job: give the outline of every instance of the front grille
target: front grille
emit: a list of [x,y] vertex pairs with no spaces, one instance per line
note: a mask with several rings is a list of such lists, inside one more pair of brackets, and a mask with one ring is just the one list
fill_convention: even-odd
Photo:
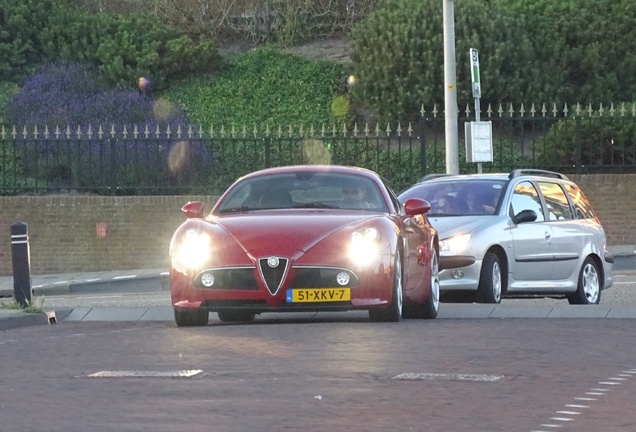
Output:
[[294,267],[294,277],[291,283],[291,288],[315,288],[336,287],[340,285],[337,282],[337,275],[342,272],[345,272],[349,274],[350,280],[346,286],[351,287],[357,286],[360,283],[357,277],[352,271],[342,268],[320,267]]
[[278,265],[275,267],[271,267],[268,263],[269,258],[261,258],[258,262],[261,275],[269,292],[273,295],[275,295],[281,285],[287,270],[288,260],[284,258],[278,258]]

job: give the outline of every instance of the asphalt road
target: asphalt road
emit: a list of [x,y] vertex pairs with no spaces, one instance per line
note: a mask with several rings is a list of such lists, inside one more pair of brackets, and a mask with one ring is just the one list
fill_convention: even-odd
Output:
[[265,320],[259,325],[225,325],[215,322],[204,328],[176,328],[173,323],[71,323],[54,326],[28,327],[0,333],[0,415],[3,431],[173,431],[177,430],[226,432],[259,431],[379,431],[527,432],[552,430],[586,432],[636,431],[636,347],[633,343],[634,320],[459,320],[405,321],[401,323],[371,323],[366,317],[311,320]]

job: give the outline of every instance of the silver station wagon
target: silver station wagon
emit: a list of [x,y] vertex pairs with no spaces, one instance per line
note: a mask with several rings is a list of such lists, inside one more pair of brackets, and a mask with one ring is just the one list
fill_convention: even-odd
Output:
[[401,203],[412,197],[428,200],[432,209],[426,214],[431,224],[438,232],[440,240],[440,290],[443,301],[498,303],[504,298],[525,298],[539,297],[566,298],[572,304],[599,304],[602,290],[612,287],[613,256],[607,249],[606,234],[598,218],[580,188],[563,174],[548,171],[522,169],[506,174],[438,175],[425,177],[398,196]]

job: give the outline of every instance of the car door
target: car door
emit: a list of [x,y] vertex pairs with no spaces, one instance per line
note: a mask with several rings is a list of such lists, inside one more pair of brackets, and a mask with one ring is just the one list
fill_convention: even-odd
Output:
[[530,222],[512,223],[511,228],[513,251],[509,270],[513,279],[512,289],[537,286],[526,282],[547,280],[551,279],[552,269],[554,259],[552,245],[552,232],[550,224],[546,222],[544,210],[538,191],[532,183],[526,180],[515,185],[511,197],[509,209],[510,216],[516,215],[525,210],[531,210],[537,213],[537,220]]
[[552,247],[554,255],[554,262],[552,280],[564,280],[570,278],[578,269],[582,253],[589,238],[589,234],[575,217],[565,192],[559,183],[547,180],[536,182],[544,200],[547,213],[547,219],[552,231]]

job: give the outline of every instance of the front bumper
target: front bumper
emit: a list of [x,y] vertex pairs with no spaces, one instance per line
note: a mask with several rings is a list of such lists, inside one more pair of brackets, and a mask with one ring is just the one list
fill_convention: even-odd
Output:
[[463,291],[475,291],[478,289],[482,263],[482,260],[477,260],[471,256],[441,256],[440,261],[440,292]]

